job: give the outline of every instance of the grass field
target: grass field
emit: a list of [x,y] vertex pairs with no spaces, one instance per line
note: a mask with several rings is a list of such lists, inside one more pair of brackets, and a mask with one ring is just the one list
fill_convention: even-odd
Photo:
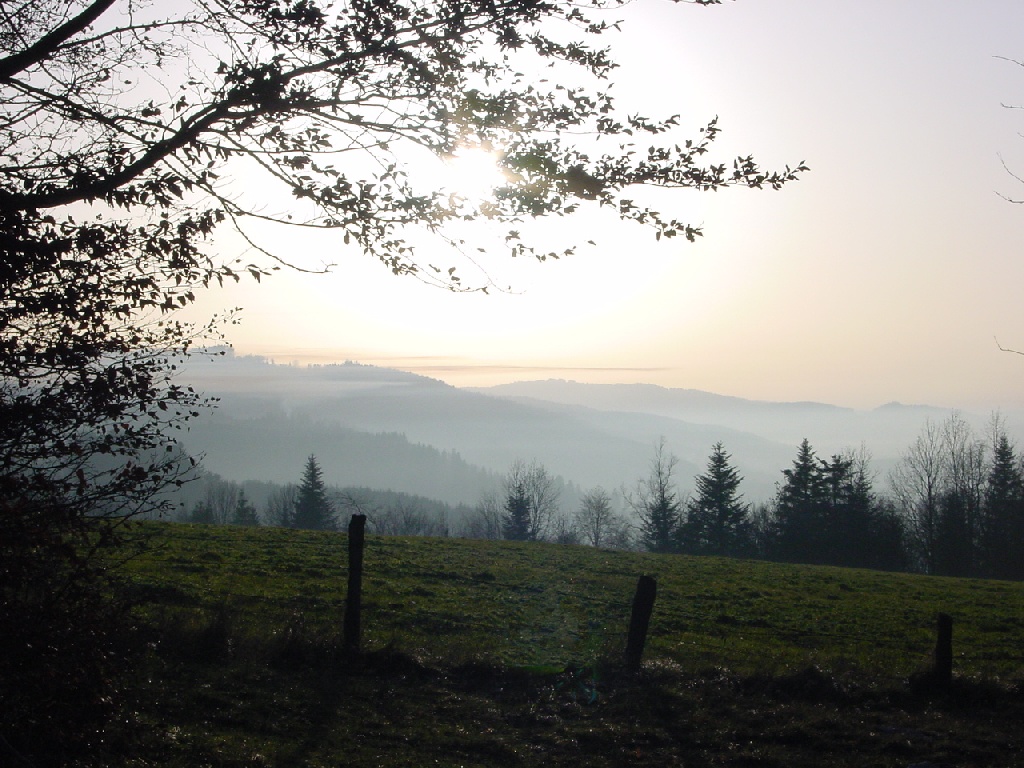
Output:
[[[128,565],[125,576],[149,645],[132,686],[135,719],[147,735],[130,749],[135,765],[311,766],[772,765],[1024,765],[1020,724],[1024,711],[1024,585],[721,559],[635,554],[554,545],[409,538],[367,538],[363,592],[363,655],[356,660],[340,652],[346,581],[346,536],[284,530],[149,524],[152,547]],[[628,677],[619,670],[633,591],[641,573],[657,577],[658,593],[641,675]],[[907,682],[929,668],[938,611],[954,616],[955,684],[945,691]]]

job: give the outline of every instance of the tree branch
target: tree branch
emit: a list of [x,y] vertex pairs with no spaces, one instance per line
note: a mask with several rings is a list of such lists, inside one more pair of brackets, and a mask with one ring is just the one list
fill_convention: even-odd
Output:
[[76,16],[42,37],[37,42],[26,49],[0,60],[0,81],[5,81],[27,68],[44,60],[69,39],[85,29],[114,4],[115,0],[97,0]]

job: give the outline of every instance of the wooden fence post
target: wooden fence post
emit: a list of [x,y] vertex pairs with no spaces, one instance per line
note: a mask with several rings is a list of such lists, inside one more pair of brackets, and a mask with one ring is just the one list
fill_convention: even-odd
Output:
[[952,680],[953,653],[952,648],[953,620],[949,614],[939,613],[937,619],[937,640],[934,655],[933,677],[935,681],[943,685],[949,684]]
[[366,516],[362,514],[353,514],[348,529],[348,579],[343,630],[345,650],[356,654],[360,651],[361,637],[361,593],[363,562],[364,534]]
[[627,670],[634,673],[639,672],[647,634],[656,596],[656,580],[650,576],[643,575],[639,577],[633,602],[624,660]]

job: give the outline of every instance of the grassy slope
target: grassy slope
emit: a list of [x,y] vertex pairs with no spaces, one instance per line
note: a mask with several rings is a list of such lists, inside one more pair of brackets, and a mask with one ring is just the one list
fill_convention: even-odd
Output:
[[[707,558],[642,555],[549,545],[397,538],[368,540],[364,589],[364,657],[358,664],[338,654],[345,585],[345,536],[280,530],[153,525],[156,547],[129,565],[130,585],[155,642],[139,670],[137,719],[148,727],[145,741],[133,747],[137,765],[591,765],[852,765],[904,766],[917,762],[957,765],[1013,765],[1022,741],[1015,725],[1024,713],[1024,699],[1009,682],[1021,675],[1024,584],[934,578]],[[634,585],[641,572],[657,576],[659,588],[643,674],[638,682],[617,674]],[[962,678],[951,693],[912,692],[905,679],[927,666],[939,610],[954,615],[956,667]]]

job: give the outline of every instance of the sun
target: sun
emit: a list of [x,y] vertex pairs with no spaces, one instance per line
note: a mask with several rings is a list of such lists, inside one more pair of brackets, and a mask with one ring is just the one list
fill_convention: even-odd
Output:
[[501,153],[478,146],[461,146],[444,159],[441,184],[445,189],[469,199],[484,199],[492,196],[495,189],[508,183],[509,179],[501,165]]

